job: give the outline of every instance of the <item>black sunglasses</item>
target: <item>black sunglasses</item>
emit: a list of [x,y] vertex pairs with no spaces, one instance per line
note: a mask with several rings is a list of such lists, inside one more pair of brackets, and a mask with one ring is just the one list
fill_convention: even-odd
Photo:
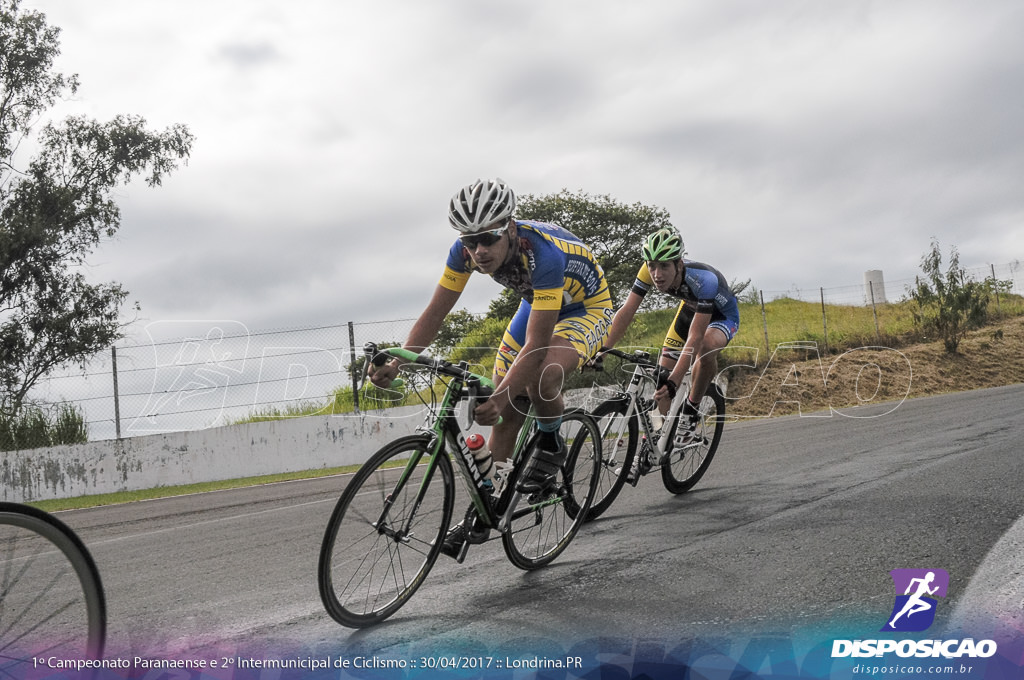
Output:
[[460,236],[461,243],[471,250],[475,249],[479,244],[485,247],[490,247],[499,241],[504,233],[508,230],[506,226],[501,228],[482,232],[475,234],[464,235]]

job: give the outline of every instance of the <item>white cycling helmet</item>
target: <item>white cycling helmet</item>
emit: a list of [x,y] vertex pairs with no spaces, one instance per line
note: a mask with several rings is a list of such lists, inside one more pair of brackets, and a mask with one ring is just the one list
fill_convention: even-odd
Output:
[[461,233],[468,234],[494,227],[496,223],[511,217],[516,206],[516,198],[514,193],[502,179],[498,178],[492,180],[479,180],[463,188],[452,197],[449,209],[449,220],[452,226]]

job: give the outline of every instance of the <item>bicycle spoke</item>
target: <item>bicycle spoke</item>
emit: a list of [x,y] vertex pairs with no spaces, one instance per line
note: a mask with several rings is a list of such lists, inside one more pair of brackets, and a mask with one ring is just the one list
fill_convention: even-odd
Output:
[[559,489],[547,498],[527,498],[527,506],[517,508],[508,529],[501,535],[509,560],[522,569],[536,569],[548,563],[564,551],[577,532],[585,517],[599,482],[601,453],[601,435],[593,418],[579,411],[570,411],[563,415],[561,433],[568,446],[568,454],[565,466],[559,474]]
[[703,398],[699,409],[700,417],[697,422],[694,441],[682,447],[672,450],[668,461],[662,468],[662,476],[665,487],[672,493],[684,493],[693,487],[702,477],[709,467],[717,449],[724,425],[724,415],[725,403],[716,385],[712,384]]
[[409,458],[423,453],[426,440],[423,436],[412,436],[388,445],[372,457],[353,478],[339,500],[326,531],[320,557],[319,582],[322,600],[329,613],[342,624],[357,627],[370,625],[388,617],[410,598],[435,560],[450,517],[454,497],[452,471],[446,458],[439,458],[429,481],[423,476],[431,468],[426,465],[417,465],[400,486]]
[[34,656],[55,654],[79,658],[89,658],[101,655],[105,634],[105,602],[95,565],[82,543],[68,527],[51,515],[36,509],[9,503],[0,503],[0,601],[0,656],[4,661],[0,674],[15,677],[23,676],[21,665]]

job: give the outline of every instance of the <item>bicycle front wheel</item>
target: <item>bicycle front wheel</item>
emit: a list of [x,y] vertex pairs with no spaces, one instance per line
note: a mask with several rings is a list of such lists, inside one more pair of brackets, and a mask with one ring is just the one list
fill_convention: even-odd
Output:
[[[511,524],[501,536],[508,559],[516,566],[525,570],[537,569],[551,562],[566,549],[585,519],[598,485],[601,456],[601,442],[600,433],[593,418],[580,409],[564,412],[560,432],[568,449],[566,462],[559,474],[553,490],[546,494],[520,498],[514,512]],[[508,484],[517,484],[523,465],[517,465]]]
[[[324,537],[319,558],[318,581],[322,602],[332,618],[343,625],[358,628],[376,624],[392,615],[411,598],[435,563],[452,514],[455,492],[453,472],[448,456],[438,455],[431,470],[427,435],[413,435],[395,441],[374,454],[359,470],[345,488],[331,516]],[[419,460],[419,464],[411,467],[410,460]]]
[[622,489],[637,451],[639,424],[635,413],[626,418],[630,403],[628,399],[615,398],[601,402],[592,414],[602,435],[601,458],[598,484],[594,499],[587,516],[587,522],[596,519],[610,507]]
[[100,576],[94,561],[80,538],[65,524],[52,515],[33,507],[14,503],[0,502],[0,676],[23,677],[31,672],[33,658],[42,655],[73,659],[99,659],[103,655],[106,633],[106,603]]
[[[692,442],[682,447],[673,446],[667,462],[662,465],[662,479],[667,490],[675,494],[684,493],[692,488],[703,476],[709,467],[718,447],[724,427],[725,417],[725,400],[716,383],[711,382],[701,402],[699,411],[700,415],[695,432],[696,437]],[[673,424],[672,435],[674,440],[676,424]]]

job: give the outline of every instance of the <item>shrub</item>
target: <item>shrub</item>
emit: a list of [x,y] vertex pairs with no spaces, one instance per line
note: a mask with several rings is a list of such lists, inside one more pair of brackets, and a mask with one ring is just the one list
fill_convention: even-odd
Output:
[[37,406],[29,406],[12,415],[0,415],[0,451],[20,450],[67,444],[84,443],[88,441],[88,432],[83,413],[74,405],[61,403],[47,409]]
[[921,267],[926,278],[917,277],[915,286],[908,291],[910,298],[916,302],[915,323],[924,330],[935,332],[942,340],[947,353],[957,353],[960,342],[968,331],[984,325],[992,283],[975,281],[969,278],[965,270],[960,267],[958,253],[955,247],[951,248],[948,268],[943,273],[941,252],[937,240],[933,240],[931,250],[922,257]]

